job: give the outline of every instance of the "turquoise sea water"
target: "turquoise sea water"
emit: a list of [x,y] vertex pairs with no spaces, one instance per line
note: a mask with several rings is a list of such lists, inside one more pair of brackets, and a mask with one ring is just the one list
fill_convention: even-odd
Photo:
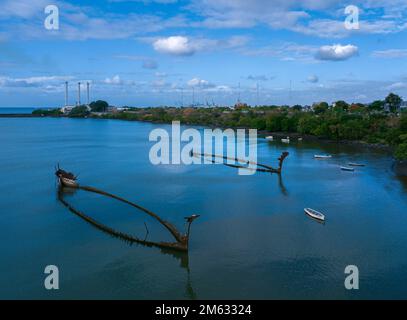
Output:
[[[177,165],[153,166],[147,157],[152,144],[148,140],[149,133],[157,127],[170,128],[166,125],[108,120],[42,118],[0,119],[1,162],[0,199],[0,225],[2,232],[0,247],[0,298],[89,298],[166,299],[282,299],[358,299],[407,298],[407,184],[392,171],[392,160],[387,154],[377,151],[333,144],[303,142],[286,145],[258,140],[258,161],[275,166],[281,151],[289,150],[282,177],[261,173],[251,176],[238,176],[236,170],[222,165]],[[185,216],[195,213],[202,215],[192,226],[189,255],[164,252],[158,249],[128,244],[98,230],[66,209],[57,199],[54,166],[59,162],[62,167],[79,174],[80,183],[114,193],[145,206],[183,230]],[[146,222],[151,240],[166,241],[170,239],[165,230],[134,208],[94,194],[79,191],[64,198],[71,204],[93,218],[113,228],[144,238]],[[57,292],[44,290],[44,267],[51,264],[59,267],[60,288]],[[360,290],[348,291],[344,286],[346,265],[357,265],[360,272]],[[304,206],[322,210],[328,218],[323,226],[304,215]],[[351,161],[367,163],[366,167],[357,169],[354,173],[340,171],[338,167]],[[333,159],[326,161],[313,160],[313,154],[333,154]]]

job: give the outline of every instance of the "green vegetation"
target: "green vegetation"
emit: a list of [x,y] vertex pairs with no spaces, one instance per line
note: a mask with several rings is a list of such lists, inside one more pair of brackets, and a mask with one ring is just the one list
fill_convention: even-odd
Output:
[[224,107],[208,108],[194,108],[190,107],[182,108],[169,107],[151,108],[135,108],[130,111],[118,112],[105,115],[106,118],[116,119],[146,121],[168,123],[172,121],[180,121],[185,124],[229,128],[254,128],[260,131],[292,133],[304,135],[311,135],[316,137],[338,141],[360,141],[372,144],[379,144],[394,147],[396,159],[407,160],[407,113],[385,112],[384,107],[385,103],[389,104],[391,110],[396,111],[401,102],[401,98],[391,93],[384,101],[376,101],[369,105],[356,103],[350,104],[344,101],[338,101],[331,105],[325,102],[316,103],[309,111],[298,105],[292,107],[284,106],[271,106],[251,107],[240,103],[237,108],[233,109]]
[[[130,108],[126,107],[126,111],[114,111],[101,114],[90,113],[85,106],[75,107],[68,116],[73,117],[81,117],[88,116],[102,118],[169,123],[173,121],[180,121],[184,124],[226,128],[251,128],[274,133],[281,132],[288,134],[293,133],[303,135],[311,135],[316,137],[338,141],[360,141],[372,144],[378,144],[390,146],[395,150],[395,157],[400,160],[407,160],[407,111],[399,112],[399,108],[402,100],[398,95],[391,94],[383,101],[379,100],[367,105],[356,103],[349,104],[344,101],[338,101],[330,105],[325,102],[316,103],[310,109],[297,105],[292,107],[286,106],[263,106],[253,107],[240,103],[233,109],[226,107],[213,107],[207,108],[185,107],[181,108],[171,107],[141,108]],[[96,101],[90,105],[93,112],[107,111],[108,103],[103,101]],[[392,112],[388,112],[384,110],[386,104]]]
[[386,97],[385,102],[390,105],[390,110],[391,112],[395,112],[400,106],[402,101],[401,97],[398,96],[398,95],[391,93]]
[[90,115],[90,112],[86,106],[82,105],[80,106],[74,107],[69,114],[69,117],[84,117]]
[[89,106],[90,106],[92,112],[107,112],[109,105],[106,101],[101,100],[97,100],[99,101],[91,102]]

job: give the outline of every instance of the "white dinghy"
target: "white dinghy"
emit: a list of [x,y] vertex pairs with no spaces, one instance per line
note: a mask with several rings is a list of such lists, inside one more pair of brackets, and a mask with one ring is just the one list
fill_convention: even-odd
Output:
[[313,209],[309,208],[305,208],[304,210],[307,215],[319,221],[325,221],[325,215]]

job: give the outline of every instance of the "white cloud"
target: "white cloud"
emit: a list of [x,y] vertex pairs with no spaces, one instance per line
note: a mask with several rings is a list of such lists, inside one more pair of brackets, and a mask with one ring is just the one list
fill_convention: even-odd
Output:
[[155,75],[156,77],[161,78],[165,78],[169,75],[167,73],[163,72],[156,72]]
[[273,45],[259,48],[251,49],[247,49],[242,51],[243,54],[251,56],[268,56],[277,58],[283,61],[299,61],[307,63],[315,63],[315,54],[318,50],[318,47],[308,45],[304,45],[295,43],[285,43],[281,45]]
[[243,46],[247,43],[249,39],[243,36],[233,36],[227,39],[192,38],[184,36],[169,36],[171,37],[154,39],[148,38],[140,39],[148,42],[152,42],[153,47],[157,52],[178,56],[191,56],[197,52],[239,48]]
[[319,82],[319,80],[318,76],[314,75],[310,75],[307,79],[307,81],[311,83],[315,83]]
[[246,78],[249,80],[256,81],[268,81],[269,79],[270,78],[265,75],[250,75]]
[[389,50],[384,50],[374,51],[372,55],[373,57],[382,58],[400,58],[407,57],[407,49],[387,49]]
[[44,16],[44,9],[46,5],[50,4],[48,0],[6,0],[6,2],[1,4],[0,15],[1,28],[7,27],[7,34],[8,38],[33,39],[52,37],[58,37],[58,39],[78,40],[99,39],[125,39],[150,32],[155,32],[166,29],[176,27],[183,27],[187,25],[186,19],[180,15],[175,15],[167,18],[161,15],[136,13],[131,12],[123,14],[119,13],[101,12],[90,6],[80,6],[72,4],[67,1],[53,1],[52,4],[57,5],[60,12],[60,18],[63,19],[63,24],[57,32],[51,32],[43,27]]
[[211,86],[209,82],[209,81],[198,78],[193,78],[187,82],[187,85],[191,87],[207,87]]
[[217,85],[215,86],[214,86],[207,88],[207,92],[216,93],[229,93],[233,91],[231,87],[230,89],[230,86],[224,85]]
[[4,18],[13,17],[22,18],[26,19],[43,14],[45,7],[51,3],[47,0],[21,0],[17,1],[13,0],[5,0],[1,6],[0,14],[0,18]]
[[357,46],[351,45],[344,45],[337,44],[330,46],[328,45],[320,47],[317,53],[316,54],[316,58],[319,60],[337,61],[341,61],[346,60],[357,55],[359,51]]
[[397,82],[395,83],[394,83],[390,85],[385,87],[386,89],[390,91],[393,90],[407,89],[407,82]]
[[[43,27],[44,7],[49,4],[49,0],[3,0],[0,12],[0,21],[7,21],[7,29],[9,37],[30,38],[56,37],[64,39],[76,40],[99,39],[126,39],[137,35],[182,27],[229,28],[250,28],[260,25],[266,25],[273,29],[288,30],[308,35],[320,37],[341,38],[354,34],[363,33],[384,34],[400,32],[407,29],[407,2],[403,0],[353,0],[352,4],[358,6],[364,14],[360,22],[360,30],[346,30],[343,23],[345,18],[344,9],[349,3],[344,0],[192,0],[190,4],[183,7],[183,11],[193,14],[194,19],[186,17],[193,16],[182,13],[168,17],[159,12],[152,14],[146,14],[130,12],[125,14],[101,12],[89,6],[74,5],[67,0],[56,0],[51,3],[58,6],[63,17],[63,27],[57,32],[47,32]],[[163,3],[175,3],[177,0],[110,0],[111,2],[132,1],[143,2],[147,4],[152,2]]]
[[108,84],[119,85],[123,83],[119,75],[116,75],[111,78],[106,78],[104,81],[105,84]]
[[152,82],[152,86],[156,88],[163,88],[168,86],[169,84],[163,79],[158,79]]
[[191,55],[195,53],[195,48],[193,48],[187,37],[181,36],[172,36],[170,37],[157,39],[153,44],[154,49],[159,52],[173,55],[186,56]]
[[[202,21],[194,25],[212,28],[250,28],[260,25],[267,25],[273,29],[282,29],[324,38],[342,38],[357,33],[387,34],[400,32],[406,29],[406,14],[401,12],[407,9],[407,4],[405,0],[353,0],[352,4],[358,6],[364,18],[360,20],[360,30],[347,30],[344,25],[345,16],[344,9],[349,3],[344,0],[226,0],[194,0],[189,8],[202,17]],[[314,16],[315,11],[323,14]]]
[[16,78],[8,77],[2,76],[4,77],[0,77],[0,86],[5,87],[40,87],[48,85],[62,82],[67,81],[74,78],[70,76],[44,76],[36,77]]

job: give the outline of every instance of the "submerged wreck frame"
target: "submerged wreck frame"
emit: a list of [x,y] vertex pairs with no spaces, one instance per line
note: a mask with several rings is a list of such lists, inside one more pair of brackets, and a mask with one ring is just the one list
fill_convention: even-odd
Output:
[[[151,247],[156,247],[184,252],[188,252],[191,226],[192,222],[200,216],[198,215],[192,215],[185,218],[187,224],[186,233],[182,234],[174,225],[167,221],[163,220],[160,216],[149,210],[133,202],[121,197],[93,187],[87,186],[82,186],[77,183],[77,177],[71,173],[60,169],[58,164],[55,174],[58,178],[59,185],[58,192],[58,200],[73,213],[80,217],[97,228],[115,237],[134,243],[136,243]],[[156,242],[147,240],[148,230],[146,225],[147,237],[143,240],[134,236],[115,230],[107,226],[102,224],[75,208],[66,201],[63,196],[67,190],[81,190],[102,195],[119,201],[127,204],[143,212],[153,218],[159,223],[166,228],[175,240],[175,242]],[[256,169],[237,164],[230,164],[223,162],[225,166],[242,169],[253,170],[260,172],[275,173],[281,176],[284,159],[288,157],[289,152],[283,152],[278,159],[280,167],[276,168],[263,164],[230,157],[203,153],[191,153],[192,156],[201,157],[210,157],[212,163],[217,163],[213,158],[219,158],[225,160],[232,160],[236,162],[256,165]]]
[[[218,163],[212,158],[216,158],[224,160],[232,160],[239,163],[244,163],[248,165],[251,164],[256,166],[256,168],[251,168],[236,164],[230,164],[225,162],[221,163],[226,166],[240,169],[253,170],[258,172],[273,173],[281,175],[284,161],[289,155],[289,152],[283,152],[278,159],[279,163],[279,168],[274,168],[268,165],[263,164],[255,162],[244,160],[232,157],[225,156],[213,154],[201,153],[197,153],[191,152],[191,156],[210,158],[211,163]],[[257,166],[260,167],[261,168],[257,168]]]
[[[97,228],[113,236],[129,242],[136,243],[151,247],[157,247],[163,249],[168,249],[185,252],[188,252],[190,232],[192,222],[200,216],[198,215],[193,215],[185,218],[188,225],[185,235],[178,231],[176,227],[170,223],[162,219],[156,214],[149,210],[133,202],[113,194],[97,189],[93,187],[76,185],[75,187],[70,186],[66,187],[60,184],[58,188],[58,200],[70,211],[83,219]],[[75,208],[64,199],[63,195],[68,190],[82,190],[106,196],[127,204],[143,212],[152,217],[167,229],[174,238],[176,242],[159,242],[149,241],[145,239],[143,240],[134,236],[113,229],[100,223],[84,213]],[[146,231],[148,236],[148,230],[146,225]]]

